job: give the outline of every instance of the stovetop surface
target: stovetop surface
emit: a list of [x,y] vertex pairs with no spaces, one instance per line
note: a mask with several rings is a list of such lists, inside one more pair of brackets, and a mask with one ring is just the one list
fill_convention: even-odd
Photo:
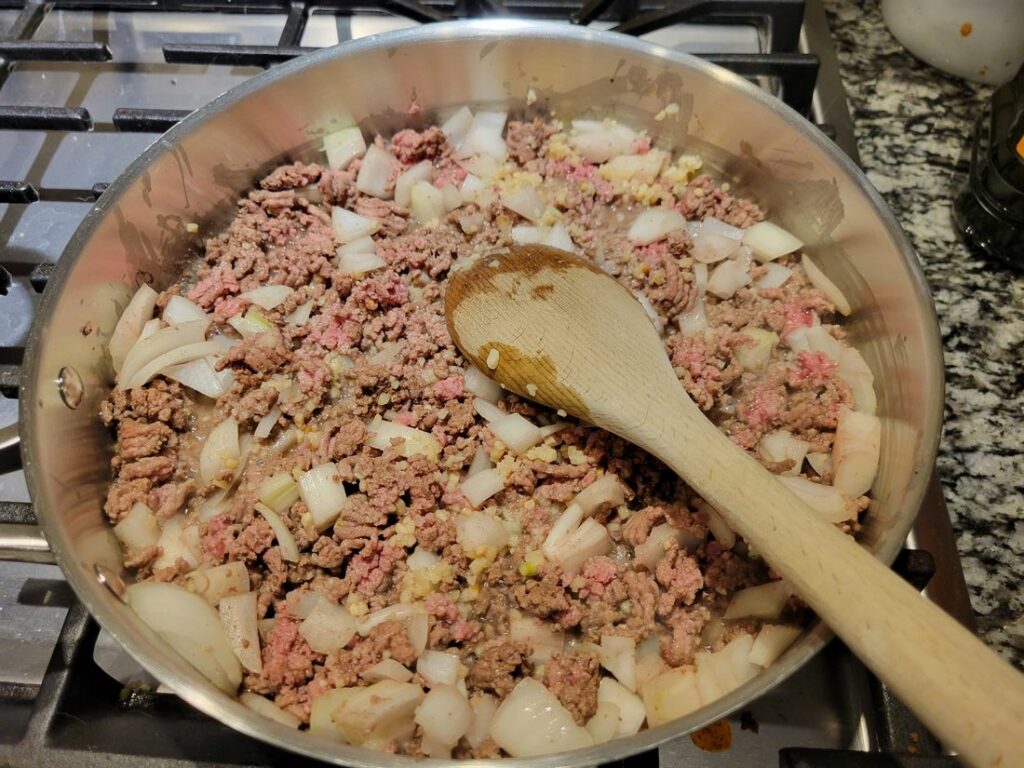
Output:
[[[0,262],[14,276],[6,296],[0,298],[0,366],[15,370],[47,272],[102,188],[177,118],[263,70],[252,61],[279,60],[286,55],[413,25],[430,16],[466,16],[497,12],[564,20],[572,14],[599,15],[590,26],[609,30],[624,22],[645,39],[727,64],[806,113],[856,159],[856,147],[821,8],[813,0],[800,27],[801,0],[685,0],[667,6],[660,2],[537,0],[509,4],[429,2],[422,6],[409,0],[354,3],[326,0],[320,4],[265,1],[206,3],[237,12],[166,10],[189,5],[165,0],[157,11],[147,2],[58,1],[53,8],[0,1],[0,31],[19,30],[28,12],[40,10],[32,40],[59,41],[85,61],[44,61],[31,51],[0,67]],[[0,562],[0,764],[67,766],[112,765],[294,765],[303,762],[231,731],[167,694],[125,693],[156,682],[86,617],[54,565]],[[733,747],[721,753],[702,752],[685,736],[632,761],[630,765],[774,767],[780,765],[849,765],[883,747],[905,752],[935,752],[935,745],[839,643],[834,643],[805,669],[731,718]],[[22,473],[0,474],[0,502],[29,503]],[[11,130],[12,107],[57,107],[59,111],[20,130]],[[17,419],[17,400],[0,397],[0,427]],[[939,577],[960,572],[946,552],[935,560]],[[940,495],[926,506],[929,520],[945,515]],[[851,754],[808,755],[798,749],[853,750]],[[931,548],[947,546],[942,531],[928,537]],[[905,765],[904,758],[886,757],[885,765]],[[380,11],[405,5],[403,13]],[[237,13],[245,5],[260,12]]]

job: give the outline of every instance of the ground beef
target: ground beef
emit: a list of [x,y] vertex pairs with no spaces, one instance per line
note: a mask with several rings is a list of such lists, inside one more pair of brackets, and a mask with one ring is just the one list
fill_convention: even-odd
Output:
[[[392,156],[383,198],[357,188],[364,157],[352,158],[343,170],[298,160],[273,169],[237,202],[229,225],[205,241],[202,259],[157,297],[158,316],[174,296],[187,297],[211,318],[209,337],[227,345],[214,364],[227,391],[214,401],[159,375],[140,388],[113,391],[100,407],[115,446],[104,512],[114,523],[142,502],[163,522],[183,519],[199,537],[201,567],[232,561],[246,564],[260,617],[275,623],[261,644],[263,672],[246,674],[242,684],[308,723],[313,700],[332,688],[367,685],[369,668],[388,657],[414,672],[421,647],[459,655],[470,694],[504,697],[528,674],[542,680],[581,725],[593,715],[602,672],[592,647],[608,634],[658,642],[664,662],[674,667],[692,664],[708,622],[719,616],[735,592],[775,577],[741,540],[728,551],[708,533],[698,494],[659,462],[615,436],[503,390],[497,407],[539,425],[570,422],[524,453],[508,450],[480,413],[479,390],[447,329],[443,304],[449,274],[476,258],[500,258],[516,227],[563,227],[577,249],[653,308],[679,385],[728,438],[755,456],[759,440],[771,431],[785,428],[815,451],[831,452],[839,411],[853,400],[835,360],[811,342],[810,328],[820,326],[841,349],[847,342],[829,298],[808,281],[797,253],[775,260],[792,271],[780,288],[759,288],[766,266],[745,264],[752,282],[727,299],[702,295],[706,327],[694,332],[688,319],[699,297],[690,229],[638,246],[627,235],[637,212],[652,207],[675,209],[692,221],[712,216],[741,228],[765,218],[757,204],[707,174],[695,175],[693,158],[673,159],[641,135],[631,145],[642,157],[593,164],[579,155],[576,137],[560,123],[540,117],[510,122],[505,137],[510,160],[491,171],[484,160],[460,157],[438,126],[404,130],[372,144]],[[575,496],[606,474],[615,474],[626,491],[623,505],[601,505],[590,517],[608,531],[612,547],[571,569],[544,556],[544,542]],[[413,617],[391,615],[331,654],[315,653],[301,636],[294,593],[319,596],[358,618],[408,605]],[[399,174],[420,162],[437,190],[464,189],[475,199],[425,225],[393,198]],[[372,220],[371,247],[381,263],[360,274],[341,270],[332,205]],[[531,666],[532,643],[510,640],[523,618],[572,641],[542,665]],[[158,546],[124,553],[135,577],[181,583],[193,565],[182,559],[154,571]],[[470,465],[495,467],[505,488],[474,509],[461,489]],[[519,184],[533,185],[544,203],[544,216],[529,222],[502,204],[502,196]],[[636,551],[662,523],[680,531],[650,569],[636,561]],[[742,351],[754,348],[752,328],[776,334],[763,366],[745,370]],[[494,544],[470,543],[465,512],[489,516]],[[230,418],[239,425],[224,449],[203,455],[211,429]],[[248,292],[268,286],[284,287],[282,302],[268,310],[249,301]],[[258,503],[273,506],[299,551],[292,555]],[[486,741],[473,751],[460,742],[456,756],[501,757],[498,745]],[[715,646],[761,625],[752,620],[729,623]],[[849,499],[852,519],[841,528],[853,532],[869,499]],[[420,735],[387,747],[411,755],[423,747]],[[631,163],[657,166],[627,179],[615,169]],[[326,472],[327,486],[310,489],[304,472]],[[256,423],[274,412],[269,433],[255,437]],[[763,462],[772,473],[795,469],[788,463]],[[381,430],[417,430],[383,440]]]
[[546,666],[544,683],[554,693],[573,716],[578,724],[584,725],[597,710],[598,689],[600,678],[598,656],[593,653],[585,653],[578,655],[568,655],[555,652]]

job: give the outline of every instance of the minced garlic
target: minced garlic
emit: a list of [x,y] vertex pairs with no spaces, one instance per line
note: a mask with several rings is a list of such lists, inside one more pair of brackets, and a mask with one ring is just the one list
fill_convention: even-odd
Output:
[[498,367],[500,352],[498,349],[492,348],[489,352],[486,360],[486,364],[489,369],[494,370]]
[[531,85],[528,89],[526,97],[526,102],[527,106],[535,104],[538,99],[535,89]]
[[538,391],[538,387],[533,383],[529,383],[526,385],[526,389],[530,397],[535,397]]

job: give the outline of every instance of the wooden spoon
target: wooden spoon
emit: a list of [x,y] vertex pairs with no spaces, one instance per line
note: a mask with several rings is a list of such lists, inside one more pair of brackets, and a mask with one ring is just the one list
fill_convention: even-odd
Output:
[[765,559],[872,670],[947,744],[974,766],[1024,767],[1024,677],[954,620],[800,500],[710,423],[679,383],[652,322],[634,297],[620,284],[588,262],[547,246],[522,246],[480,261],[450,278],[446,299],[446,320],[452,337],[464,355],[512,392],[573,415],[627,439],[666,463],[718,510],[727,522]]

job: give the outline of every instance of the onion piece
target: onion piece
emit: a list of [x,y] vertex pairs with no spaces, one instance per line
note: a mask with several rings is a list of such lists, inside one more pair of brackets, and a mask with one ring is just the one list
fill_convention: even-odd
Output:
[[433,178],[434,168],[433,163],[429,160],[424,160],[401,172],[396,181],[394,201],[399,205],[408,208],[411,200],[411,190],[414,184],[421,181],[429,182]]
[[470,365],[466,370],[464,377],[465,386],[477,397],[485,401],[492,403],[496,403],[502,394],[501,386],[495,381],[489,377],[480,369],[474,365]]
[[545,238],[545,234],[542,228],[534,226],[524,225],[517,225],[512,227],[511,232],[511,239],[513,243],[517,245],[538,244],[543,242]]
[[414,719],[417,725],[421,726],[424,741],[435,744],[447,751],[447,755],[438,754],[432,751],[428,754],[433,757],[449,757],[451,749],[471,727],[474,713],[466,697],[452,685],[438,685],[431,688],[416,709]]
[[741,332],[753,341],[753,345],[739,344],[733,347],[734,354],[744,371],[761,371],[766,367],[778,342],[778,335],[773,332],[764,329],[748,327]]
[[400,603],[377,610],[363,617],[357,624],[357,630],[362,637],[368,635],[372,628],[386,621],[398,621],[404,625],[417,657],[422,653],[426,646],[429,624],[426,611],[421,603]]
[[832,474],[832,458],[830,453],[826,452],[809,452],[806,457],[808,463],[815,473],[822,477]]
[[472,557],[481,549],[490,548],[500,550],[508,544],[509,535],[505,527],[495,516],[482,512],[470,512],[459,516],[455,521],[458,541],[464,550]]
[[457,150],[465,139],[473,122],[473,114],[468,107],[462,106],[454,113],[442,124],[441,129],[447,138],[450,146]]
[[702,298],[698,298],[690,309],[678,315],[677,321],[681,334],[686,337],[691,337],[702,335],[709,327],[707,322],[704,302]]
[[194,525],[186,526],[185,515],[177,514],[163,521],[161,533],[156,545],[161,549],[161,553],[153,562],[152,569],[155,571],[175,566],[179,558],[185,562],[190,570],[197,568],[201,558],[201,551],[199,546],[198,527]]
[[475,412],[487,421],[491,423],[495,422],[505,417],[508,413],[502,410],[490,400],[480,397],[476,397],[473,403]]
[[[231,371],[216,371],[210,361],[213,357],[199,357],[188,362],[172,366],[163,370],[163,375],[209,398],[216,399],[222,396],[230,386],[233,378]],[[211,344],[214,342],[204,342],[204,344]]]
[[306,619],[320,602],[325,599],[321,593],[313,591],[309,589],[297,589],[287,593],[286,598],[286,605],[288,613],[291,617],[302,620]]
[[567,422],[557,422],[540,427],[541,434],[543,439],[555,434],[571,426],[571,424]]
[[428,181],[417,181],[411,186],[410,195],[410,208],[414,219],[422,224],[427,225],[440,220],[446,215],[446,210],[443,192]]
[[278,707],[266,697],[246,691],[239,695],[239,701],[245,706],[263,716],[289,727],[297,729],[301,726],[302,722],[300,718]]
[[221,565],[191,572],[184,577],[185,587],[190,591],[200,596],[208,603],[215,606],[225,597],[242,594],[250,591],[251,587],[248,571],[246,565],[239,561],[230,561]]
[[168,301],[162,314],[163,321],[171,326],[187,322],[209,320],[205,312],[198,306],[183,296],[173,294]]
[[287,526],[278,514],[264,504],[257,501],[254,508],[267,522],[273,530],[281,552],[282,559],[288,562],[297,562],[299,558],[299,550],[294,538]]
[[664,323],[661,317],[647,296],[642,291],[636,291],[633,295],[641,306],[659,334],[663,332]]
[[543,664],[549,661],[554,653],[562,653],[566,646],[566,635],[557,626],[534,617],[524,615],[510,619],[509,628],[509,636],[512,641],[526,642],[530,644],[532,651],[529,659],[532,664]]
[[[186,345],[168,352],[152,360],[130,377],[125,379],[124,385],[118,384],[121,389],[133,389],[144,385],[153,377],[174,369],[184,363],[188,363],[198,359],[213,355],[220,355],[221,347],[218,342],[206,341]],[[216,377],[211,381],[202,381],[202,372],[197,377],[194,370],[189,369],[184,376],[189,380],[195,382],[197,386],[202,386],[217,392],[222,389],[222,385]],[[178,374],[182,375],[179,368]]]
[[714,217],[708,216],[700,221],[700,226],[701,232],[705,234],[712,233],[736,241],[742,241],[745,231],[741,228],[730,225],[723,221]]
[[619,682],[629,690],[635,692],[637,687],[636,676],[636,644],[634,639],[629,637],[612,635],[601,636],[599,658],[601,666],[608,670]]
[[309,723],[309,732],[318,737],[336,741],[344,741],[342,736],[335,724],[332,715],[340,707],[357,692],[360,688],[340,688],[325,691],[312,700]]
[[354,158],[362,156],[366,151],[367,146],[361,130],[355,125],[324,136],[324,150],[327,156],[328,167],[337,170],[344,169]]
[[856,514],[856,507],[850,498],[837,489],[831,486],[813,482],[803,477],[778,476],[779,480],[826,520],[833,523],[840,523],[852,519]]
[[611,158],[600,167],[600,176],[612,183],[618,189],[631,184],[635,186],[641,184],[653,185],[657,180],[670,159],[669,153],[663,150],[651,149],[643,154],[619,155]]
[[329,654],[344,648],[356,633],[356,621],[346,608],[325,599],[317,600],[308,616],[300,623],[298,631],[313,650],[319,653]]
[[769,667],[802,633],[802,628],[794,626],[768,624],[762,627],[754,641],[748,657],[749,662],[765,668]]
[[301,475],[298,480],[299,495],[308,508],[314,526],[318,532],[323,532],[336,521],[347,502],[347,496],[336,465],[332,463],[325,463],[312,468]]
[[360,674],[360,677],[367,682],[372,683],[385,679],[389,679],[399,682],[409,682],[413,676],[413,672],[392,658],[386,658],[370,667]]
[[774,289],[782,287],[792,276],[793,270],[780,264],[773,262],[768,262],[763,265],[766,273],[756,281],[756,287],[760,289]]
[[713,271],[708,280],[707,291],[721,299],[729,299],[741,288],[749,284],[751,279],[747,271],[738,263],[730,260],[722,262]]
[[812,285],[822,291],[835,306],[842,316],[849,316],[852,310],[849,302],[832,280],[827,277],[824,272],[804,253],[801,258],[801,265],[804,271]]
[[577,725],[571,714],[545,686],[532,678],[523,678],[500,705],[491,722],[490,735],[495,743],[514,757],[531,757],[593,746],[593,738],[585,729]]
[[671,547],[672,542],[676,542],[680,548],[691,551],[699,547],[699,542],[694,535],[684,530],[676,528],[667,523],[662,523],[652,528],[648,537],[644,542],[635,547],[634,561],[644,566],[649,572],[654,572],[659,562]]
[[135,503],[119,522],[113,526],[113,531],[116,537],[127,550],[142,550],[152,546],[156,546],[161,534],[161,530],[156,517],[151,509],[144,503],[140,501]]
[[290,473],[286,472],[280,472],[264,480],[257,489],[257,498],[276,514],[281,514],[288,510],[299,498],[300,494],[298,485]]
[[205,522],[223,513],[228,510],[230,500],[228,494],[228,489],[220,488],[207,498],[201,502],[197,512],[198,521]]
[[580,508],[584,515],[590,515],[602,507],[611,506],[616,507],[626,503],[626,489],[617,475],[609,472],[579,492],[570,503]]
[[260,419],[253,433],[253,437],[261,440],[268,437],[282,414],[280,407],[274,405],[271,410]]
[[473,155],[486,155],[493,158],[498,162],[502,162],[507,158],[508,150],[502,135],[507,116],[507,112],[493,111],[482,111],[475,114],[464,140],[459,147],[456,153],[457,157],[464,158]]
[[833,469],[832,487],[849,497],[855,498],[867,493],[871,488],[879,465],[881,434],[881,421],[876,417],[869,414],[856,412],[848,408],[842,408],[839,413],[832,453]]
[[295,290],[285,285],[266,285],[240,294],[239,298],[246,300],[266,310],[272,310],[284,302]]
[[297,307],[294,311],[285,316],[284,320],[287,324],[299,327],[304,326],[308,321],[311,315],[314,302],[310,299]]
[[213,482],[223,471],[236,469],[240,455],[238,424],[233,418],[228,418],[213,428],[205,440],[200,454],[199,465],[199,472],[201,480],[205,483]]
[[638,732],[646,719],[646,711],[643,701],[633,692],[619,682],[603,676],[599,683],[598,696],[599,707],[602,703],[613,704],[617,709],[616,727],[614,737],[619,738],[629,736]]
[[467,471],[467,478],[470,478],[483,471],[494,468],[494,464],[491,460],[487,451],[483,446],[479,446],[476,451],[473,459]]
[[800,249],[804,244],[789,232],[770,222],[763,221],[755,224],[744,231],[743,243],[751,249],[758,260],[764,262],[770,261]]
[[361,275],[388,266],[378,255],[372,253],[366,253],[356,254],[352,253],[344,254],[338,253],[337,264],[339,271],[345,274]]
[[331,210],[332,226],[335,236],[340,243],[345,244],[370,236],[380,228],[380,222],[375,219],[358,214],[338,206],[333,206]]
[[498,439],[516,454],[522,454],[541,442],[543,438],[539,428],[521,415],[516,413],[507,413],[489,423],[489,428],[494,435]]
[[449,213],[460,207],[463,203],[460,192],[453,184],[449,183],[444,185],[440,188],[442,195],[443,204],[445,212]]
[[577,247],[563,223],[560,221],[554,224],[547,232],[544,238],[545,245],[572,253],[578,253]]
[[464,203],[481,203],[481,197],[492,191],[490,185],[485,182],[480,178],[472,173],[467,173],[460,189],[461,196]]
[[690,224],[688,228],[693,244],[691,252],[694,259],[699,263],[712,264],[732,258],[738,254],[740,246],[739,242],[710,230],[706,231],[698,225]]
[[612,120],[599,121],[591,120],[573,120],[568,143],[588,162],[599,164],[604,163],[619,155],[637,154],[642,144],[642,137],[627,127],[618,124]]
[[725,620],[730,620],[750,617],[770,620],[778,617],[792,593],[791,589],[785,582],[780,580],[740,590],[733,595],[724,615]]
[[473,722],[464,737],[472,748],[478,748],[488,737],[491,723],[498,707],[497,698],[488,694],[476,694],[470,700],[470,705],[473,711]]
[[151,320],[159,294],[148,285],[143,283],[135,293],[122,313],[112,333],[108,346],[114,371],[119,373],[128,353],[139,340],[144,326]]
[[607,554],[613,547],[613,543],[605,527],[591,518],[586,518],[575,531],[571,533],[551,548],[551,554],[544,550],[545,555],[552,561],[560,564],[565,573],[574,574],[578,572],[586,560],[592,557]]
[[255,307],[250,307],[243,316],[235,315],[227,320],[228,324],[233,328],[244,338],[260,334],[275,327],[262,314],[257,311]]
[[165,327],[159,318],[153,318],[144,324],[138,338],[141,340],[147,338],[152,335],[157,331]]
[[124,595],[125,601],[144,623],[210,680],[227,693],[234,694],[241,682],[242,669],[228,642],[216,610],[201,598],[174,584],[162,582],[146,581],[128,585]]
[[703,701],[708,703],[732,691],[754,677],[760,672],[760,668],[752,664],[747,659],[754,639],[748,634],[738,635],[717,653],[698,653],[695,658],[697,670],[697,686]]
[[356,179],[356,187],[361,193],[384,199],[390,198],[391,194],[387,189],[388,182],[394,164],[396,160],[389,152],[376,145],[372,145],[366,151]]
[[460,486],[460,491],[473,507],[478,507],[484,502],[501,491],[505,488],[505,482],[496,469],[484,469],[467,478]]
[[[204,320],[191,321],[159,330],[146,338],[136,342],[127,353],[118,376],[119,387],[124,389],[122,382],[127,382],[136,377],[139,372],[156,360],[184,346],[190,346],[203,342],[211,320],[208,318]],[[184,360],[177,360],[166,365],[184,362]],[[216,354],[215,350],[207,354]]]
[[876,411],[876,397],[873,384],[874,376],[863,357],[856,349],[844,347],[840,353],[838,360],[838,374],[849,386],[854,399],[855,410],[859,412],[874,415]]
[[500,195],[501,202],[506,207],[529,221],[534,222],[544,215],[545,205],[536,188],[528,183],[518,183],[504,188]]
[[669,208],[657,208],[646,210],[640,213],[633,222],[628,231],[627,237],[634,245],[646,245],[663,239],[673,232],[683,230],[686,224],[685,218],[677,210]]
[[416,671],[424,681],[428,687],[443,686],[454,686],[458,680],[461,663],[458,656],[447,652],[432,650],[426,650],[417,658]]
[[766,434],[759,441],[756,449],[760,458],[768,463],[781,463],[787,461],[792,461],[792,466],[780,474],[794,476],[800,474],[810,443],[795,438],[788,430],[777,430]]
[[229,643],[244,668],[257,674],[262,673],[262,663],[257,623],[257,609],[258,593],[251,591],[235,595],[225,596],[218,603],[220,619]]
[[565,509],[553,525],[541,547],[542,551],[547,558],[552,560],[560,554],[563,543],[580,525],[584,517],[583,510],[577,505],[570,503]]
[[394,422],[384,420],[378,421],[374,420],[365,424],[370,436],[368,443],[371,447],[384,451],[392,447],[392,440],[399,439],[403,441],[397,449],[398,453],[406,458],[420,454],[437,463],[441,449],[440,443],[429,433]]
[[696,672],[691,668],[671,668],[650,679],[642,688],[642,695],[648,726],[653,728],[696,711],[704,704],[698,688]]
[[334,724],[348,743],[356,746],[381,747],[385,742],[394,741],[401,742],[412,737],[415,727],[413,719],[416,709],[424,698],[424,692],[420,687],[411,683],[400,683],[393,680],[385,679],[366,687],[354,689],[351,695],[344,698],[331,714]]
[[696,505],[706,515],[708,529],[722,547],[726,549],[732,549],[735,545],[737,538],[736,534],[713,506],[703,500]]
[[619,720],[619,711],[616,705],[607,701],[599,701],[594,713],[584,726],[593,739],[595,744],[602,744],[614,738]]
[[442,560],[439,556],[417,545],[412,554],[407,557],[406,563],[411,571],[430,568],[438,564]]

